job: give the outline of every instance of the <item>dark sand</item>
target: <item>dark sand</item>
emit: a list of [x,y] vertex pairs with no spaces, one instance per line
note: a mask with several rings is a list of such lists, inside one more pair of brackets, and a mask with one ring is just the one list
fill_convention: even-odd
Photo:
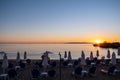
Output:
[[[100,70],[102,68],[108,68],[108,65],[97,65],[96,77],[95,75],[95,77],[91,77],[87,75],[85,77],[78,79],[81,80],[120,80],[120,73],[118,73],[115,75],[109,75],[101,73]],[[39,60],[32,60],[32,63],[28,65],[29,64],[27,64],[25,69],[20,69],[21,76],[20,74],[19,79],[20,80],[31,80],[32,77],[31,72],[32,68],[33,70],[34,65],[33,65],[36,61],[39,62]],[[61,80],[79,80],[75,78],[76,77],[71,76],[71,72],[75,69],[72,67],[66,67],[68,68],[65,67],[63,68],[62,69],[62,79]],[[59,77],[60,77],[59,74],[60,76],[59,71],[59,61],[57,61],[57,66],[53,69],[55,69],[57,73],[56,74],[56,78],[55,76],[54,80],[60,80]],[[15,60],[10,60],[8,61],[15,64],[16,63]],[[90,66],[85,66],[85,70],[88,70]],[[43,68],[35,67],[38,68],[42,73],[43,69]],[[116,67],[120,68],[120,63],[116,65],[118,66]],[[2,71],[2,69],[0,65],[0,74]],[[43,79],[40,80],[50,80],[47,78]],[[50,70],[52,68],[48,68],[46,71]]]

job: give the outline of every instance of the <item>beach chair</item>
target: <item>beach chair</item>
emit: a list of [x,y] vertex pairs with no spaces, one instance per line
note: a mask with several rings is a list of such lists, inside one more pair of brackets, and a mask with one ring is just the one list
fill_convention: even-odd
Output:
[[9,69],[13,69],[14,67],[15,66],[11,63],[8,63],[8,67]]
[[64,68],[68,67],[68,61],[64,61],[62,64],[63,69]]
[[48,73],[48,80],[54,80],[56,76],[56,71],[54,70],[49,70]]
[[120,59],[116,59],[116,61],[119,65],[120,62]]
[[34,69],[31,71],[32,75],[32,80],[39,80],[40,76],[40,73],[38,69]]
[[73,63],[68,63],[67,66],[70,67],[68,68],[73,67]]
[[101,72],[109,75],[115,75],[115,71],[116,67],[114,65],[110,67],[109,66],[108,70],[104,69],[101,69]]
[[8,72],[9,80],[17,80],[17,71],[15,69],[12,69],[8,70]]
[[91,60],[87,59],[86,58],[86,63],[87,65],[91,65]]
[[82,68],[83,67],[78,66],[80,67],[75,68],[75,70],[70,74],[73,76],[77,79],[79,79],[83,77],[84,76],[84,72]]
[[114,72],[116,73],[120,73],[120,69],[118,68],[119,69],[115,69]]
[[73,64],[73,67],[76,67],[79,63],[78,59],[77,61],[76,59]]
[[93,77],[96,76],[96,68],[93,64],[92,67],[90,67],[88,72],[89,76]]
[[50,67],[52,68],[56,67],[57,63],[54,61],[50,63]]
[[19,64],[20,68],[23,69],[26,67],[26,64],[22,62],[20,63]]
[[8,74],[0,74],[0,80],[9,80]]
[[96,63],[98,66],[100,64],[100,60],[97,60]]
[[28,64],[30,64],[32,62],[31,59],[27,59],[26,62]]

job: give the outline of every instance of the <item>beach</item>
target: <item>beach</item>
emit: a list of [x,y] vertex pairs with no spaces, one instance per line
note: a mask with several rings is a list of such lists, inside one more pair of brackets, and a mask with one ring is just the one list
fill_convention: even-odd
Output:
[[[118,73],[114,75],[110,75],[101,73],[100,70],[103,68],[107,68],[110,66],[106,65],[96,65],[97,69],[96,72],[96,76],[92,77],[91,77],[88,75],[87,75],[79,79],[82,80],[120,80],[120,75],[119,77],[120,73]],[[20,80],[31,80],[32,78],[32,76],[31,71],[34,67],[36,62],[42,62],[39,60],[31,60],[33,61],[29,64],[26,64],[26,67],[24,69],[20,69],[20,73],[21,73],[19,77],[18,75],[19,79]],[[61,80],[77,80],[73,75],[72,77],[71,72],[74,71],[75,68],[73,67],[62,67],[61,70]],[[55,76],[54,80],[60,80],[59,67],[59,61],[57,60],[50,60],[52,61],[50,62],[55,61],[57,62],[57,66],[53,68],[47,68],[46,71],[48,71],[52,69],[54,69],[56,72],[56,78]],[[37,69],[41,72],[43,72],[44,69],[39,67],[35,67]],[[12,63],[15,65],[16,61],[14,60],[10,60],[7,62]],[[91,66],[87,66],[87,65],[83,68],[88,71],[88,70],[90,67]],[[116,66],[119,68],[120,68],[120,64],[119,62]],[[40,79],[43,80],[49,80],[49,78],[42,78],[44,79]],[[0,66],[0,71],[1,73],[2,69]],[[0,61],[1,63],[1,59]]]

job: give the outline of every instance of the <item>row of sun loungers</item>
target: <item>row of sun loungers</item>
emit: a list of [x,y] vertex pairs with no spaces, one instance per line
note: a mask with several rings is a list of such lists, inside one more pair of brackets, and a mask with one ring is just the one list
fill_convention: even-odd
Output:
[[[48,64],[50,65],[47,67],[51,69],[47,71],[41,71],[36,68],[32,68],[31,70],[32,80],[36,80],[42,78],[55,78],[56,75],[58,75],[54,69],[56,66],[63,68],[72,68],[70,67],[74,68],[74,71],[71,71],[70,75],[74,76],[72,77],[76,77],[80,78],[79,77],[81,78],[87,75],[92,76],[93,76],[93,77],[97,75],[96,72],[97,68],[96,65],[98,65],[94,62],[91,62],[89,70],[87,70],[83,69],[83,68],[82,66],[78,66],[80,61],[78,60],[72,61],[74,62],[70,61],[63,61],[65,60],[61,61],[61,66],[58,66],[58,63],[56,61],[52,61]],[[21,69],[23,69],[24,70],[26,66],[26,64],[31,64],[31,62],[31,60],[26,60],[26,62],[24,61],[20,61],[17,66],[16,66],[11,63],[9,63],[9,67],[7,68],[9,68],[7,74],[8,77],[9,75],[9,80],[16,80],[16,77],[20,75],[20,73],[16,70]],[[107,69],[101,69],[100,72],[106,74],[115,75],[116,73],[120,73],[120,68],[117,69],[116,66],[114,66],[108,65],[111,66]],[[38,66],[39,68],[43,68],[41,64],[41,62],[34,62],[36,63],[32,63],[34,66]],[[1,75],[0,75],[1,78],[3,76]]]

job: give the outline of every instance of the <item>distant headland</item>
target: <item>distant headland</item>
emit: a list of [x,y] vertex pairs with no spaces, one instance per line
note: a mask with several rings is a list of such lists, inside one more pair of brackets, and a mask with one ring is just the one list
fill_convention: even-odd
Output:
[[105,42],[104,43],[94,44],[92,45],[96,47],[107,48],[111,48],[118,49],[116,48],[120,47],[120,42],[115,42],[111,43]]

